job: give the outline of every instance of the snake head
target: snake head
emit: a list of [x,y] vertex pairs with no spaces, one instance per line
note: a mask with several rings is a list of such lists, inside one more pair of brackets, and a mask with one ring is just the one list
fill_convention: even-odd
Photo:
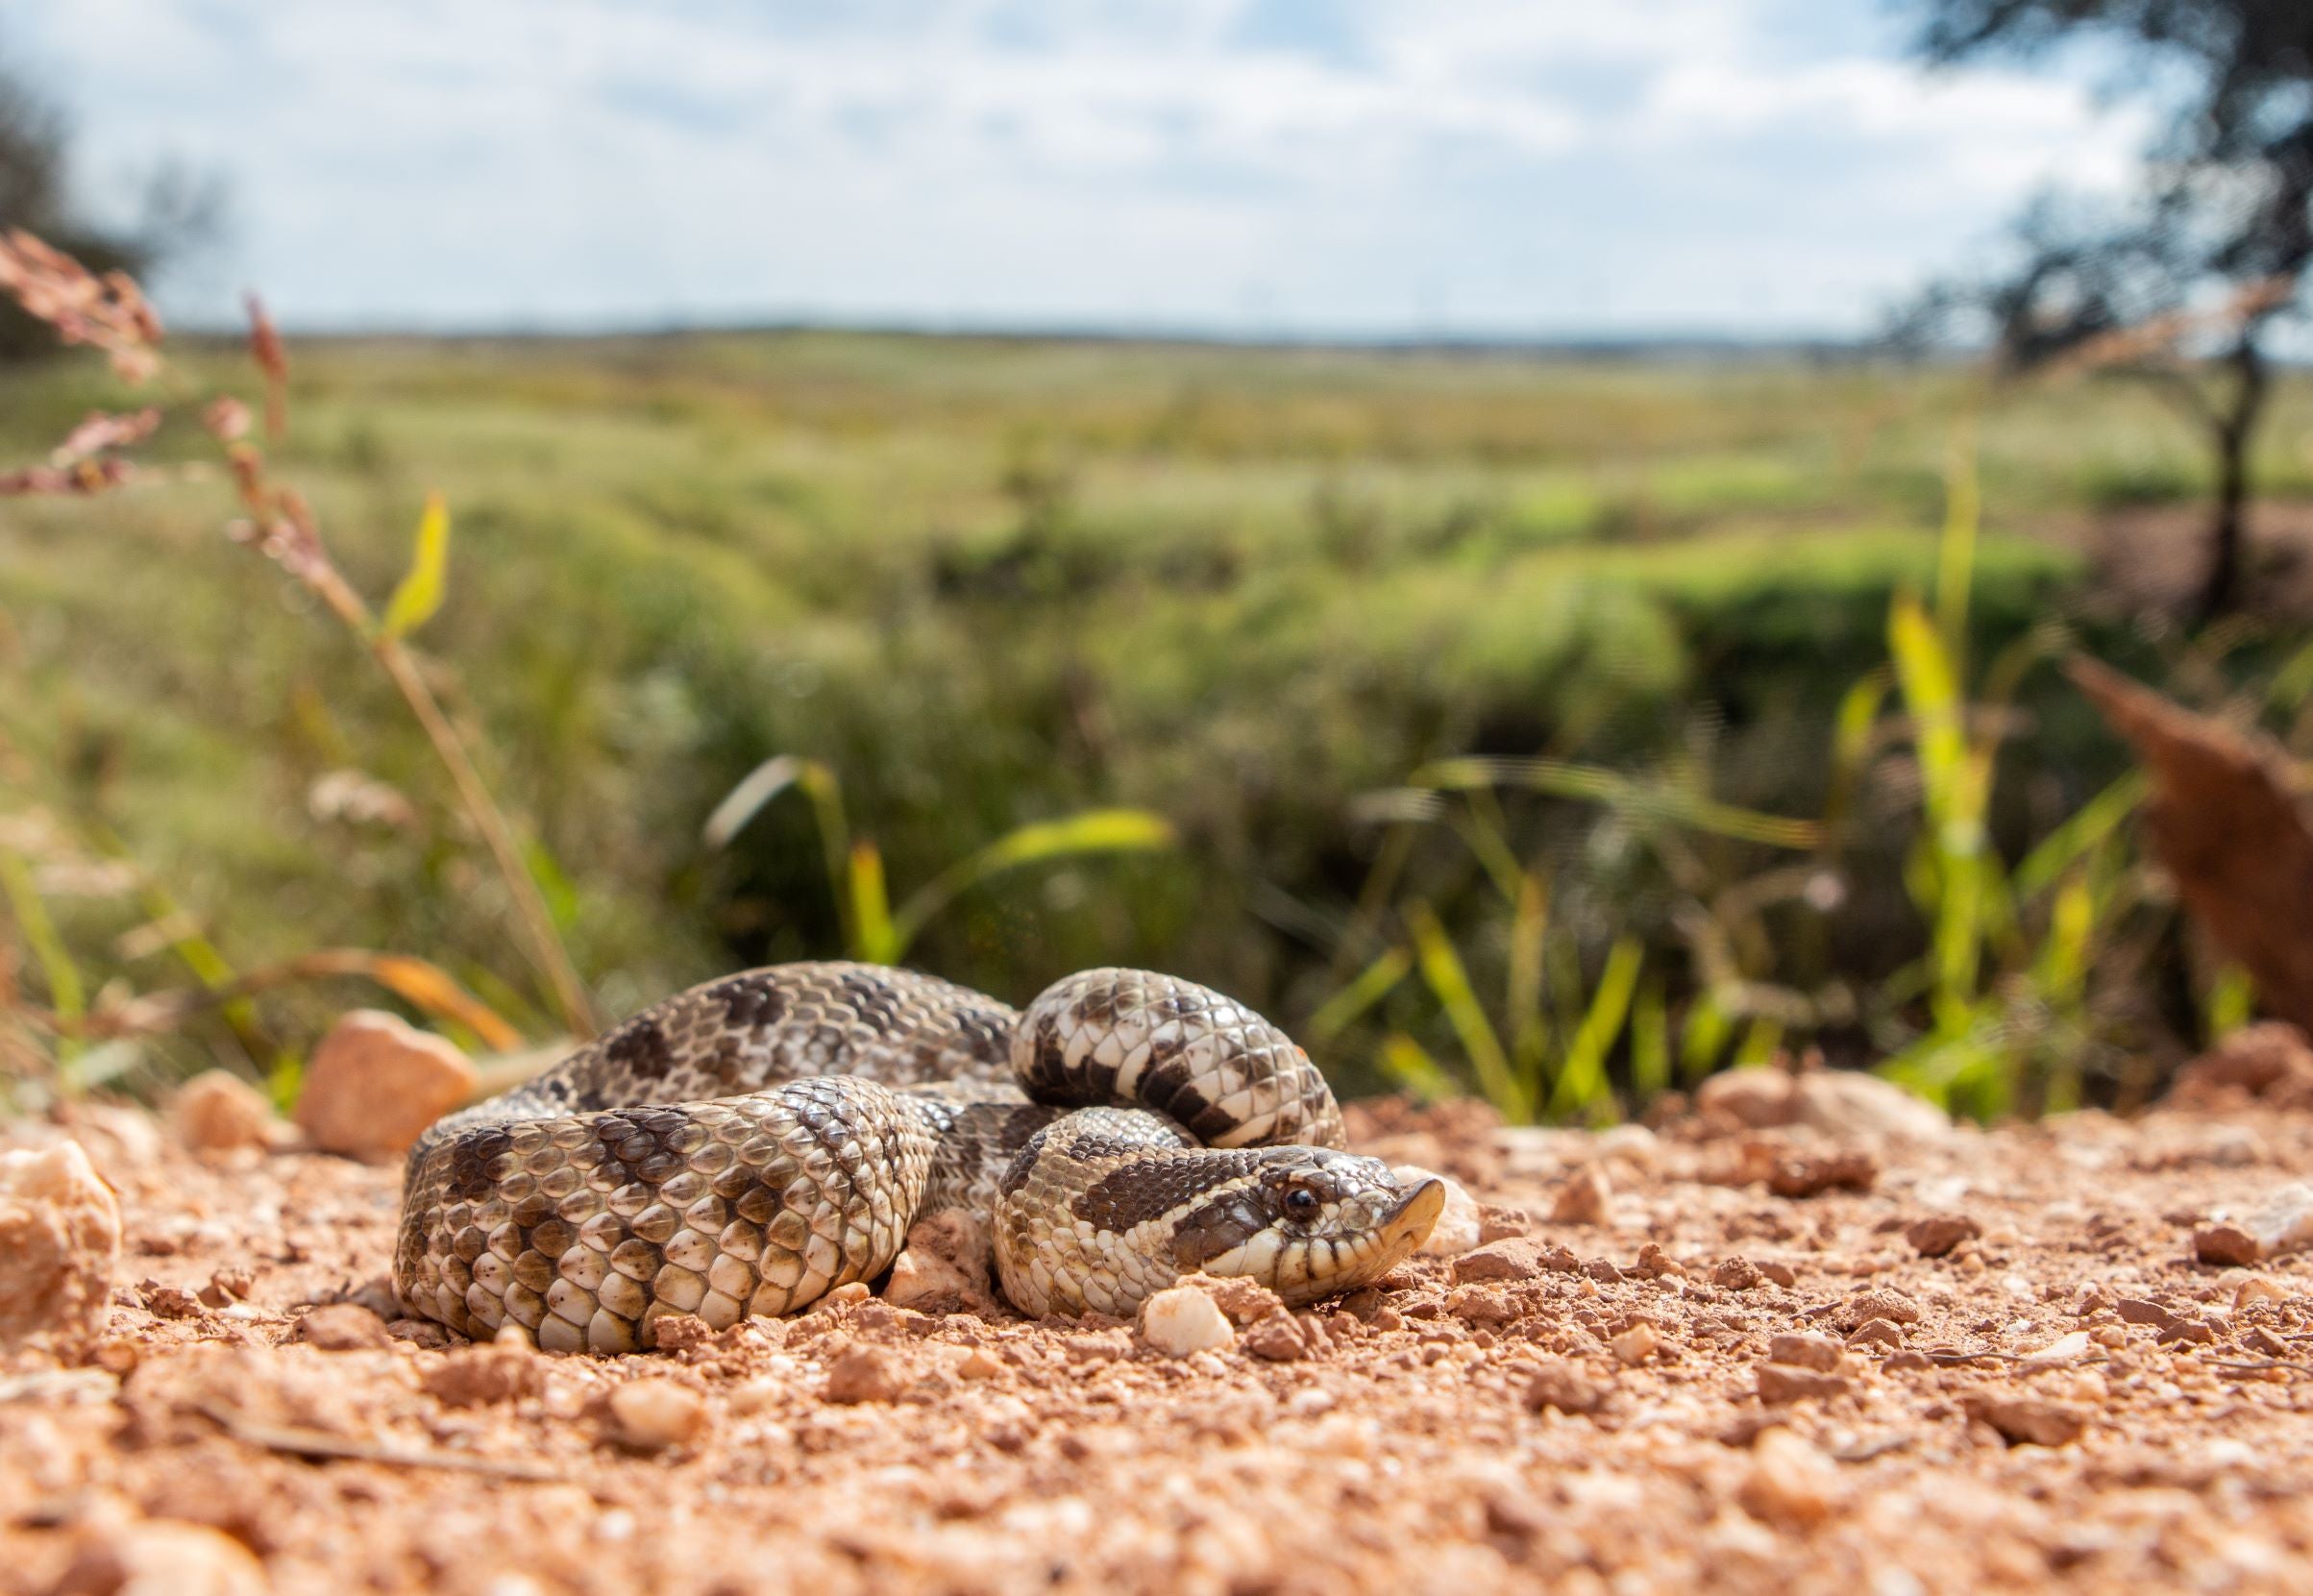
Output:
[[1272,1289],[1288,1305],[1296,1307],[1362,1287],[1387,1272],[1425,1241],[1444,1206],[1445,1187],[1434,1177],[1403,1184],[1383,1162],[1317,1146],[1264,1148],[1257,1170],[1184,1216],[1175,1233],[1173,1254],[1182,1270],[1248,1278]]

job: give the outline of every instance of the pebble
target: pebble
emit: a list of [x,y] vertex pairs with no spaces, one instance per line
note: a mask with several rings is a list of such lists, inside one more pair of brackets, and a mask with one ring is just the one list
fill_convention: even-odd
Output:
[[167,1519],[146,1519],[114,1527],[84,1545],[60,1583],[61,1591],[105,1592],[109,1596],[263,1596],[273,1588],[263,1564],[242,1543],[216,1530],[202,1525]]
[[1551,1217],[1556,1222],[1597,1226],[1608,1223],[1612,1193],[1612,1185],[1603,1170],[1595,1163],[1579,1168],[1561,1185],[1554,1199]]
[[1247,1328],[1243,1338],[1245,1350],[1254,1356],[1270,1362],[1294,1362],[1309,1356],[1311,1349],[1302,1326],[1291,1314],[1280,1310]]
[[1284,1300],[1268,1288],[1249,1279],[1231,1276],[1218,1277],[1199,1274],[1183,1277],[1174,1283],[1176,1287],[1193,1287],[1209,1295],[1224,1314],[1239,1328],[1263,1320],[1285,1311]]
[[1906,1230],[1907,1240],[1919,1255],[1926,1258],[1941,1258],[1948,1255],[1962,1242],[1980,1238],[1982,1230],[1973,1218],[1958,1215],[1938,1215],[1924,1217],[1911,1223]]
[[1908,1326],[1919,1322],[1922,1316],[1920,1308],[1907,1296],[1891,1289],[1880,1288],[1859,1293],[1850,1304],[1851,1313],[1858,1324],[1874,1318],[1883,1319],[1899,1326]]
[[1962,1398],[1962,1407],[1969,1416],[1988,1425],[2011,1444],[2060,1446],[2076,1439],[2085,1431],[2089,1416],[2087,1409],[2076,1404],[2030,1397],[2002,1397],[1980,1392]]
[[1603,1405],[1604,1393],[1576,1364],[1563,1360],[1552,1360],[1538,1366],[1525,1393],[1525,1404],[1534,1412],[1552,1408],[1568,1414],[1583,1415],[1593,1413]]
[[950,1209],[924,1217],[910,1228],[904,1247],[892,1265],[882,1297],[889,1304],[924,1313],[975,1312],[994,1308],[988,1286],[993,1250],[987,1227],[967,1212]]
[[1634,1367],[1646,1362],[1654,1356],[1661,1344],[1661,1338],[1651,1322],[1640,1320],[1612,1338],[1610,1346],[1616,1360],[1625,1365]]
[[1905,1342],[1905,1334],[1902,1328],[1890,1320],[1875,1317],[1864,1321],[1847,1336],[1846,1344],[1852,1347],[1878,1346],[1890,1350],[1900,1350]]
[[2237,1312],[2259,1300],[2278,1302],[2287,1301],[2288,1293],[2269,1278],[2260,1275],[2251,1277],[2241,1282],[2234,1292],[2234,1307]]
[[34,1341],[76,1341],[98,1337],[107,1323],[121,1247],[122,1226],[118,1203],[77,1142],[62,1142],[43,1150],[0,1153],[0,1349]]
[[1826,1400],[1845,1393],[1849,1386],[1842,1376],[1768,1361],[1758,1365],[1756,1373],[1758,1394],[1762,1404],[1772,1407],[1803,1400]]
[[1139,1317],[1139,1333],[1148,1344],[1171,1357],[1186,1357],[1198,1352],[1221,1350],[1235,1344],[1236,1331],[1209,1291],[1197,1286],[1176,1286],[1154,1293],[1143,1304]]
[[402,1156],[429,1125],[471,1097],[478,1082],[474,1067],[461,1051],[443,1039],[415,1029],[395,1016],[381,1011],[357,1010],[342,1016],[313,1053],[295,1113],[296,1121],[316,1148],[372,1162],[389,1162]]
[[1831,1373],[1838,1371],[1845,1360],[1841,1343],[1824,1336],[1807,1333],[1776,1334],[1771,1339],[1768,1358],[1771,1363]]
[[370,1309],[356,1304],[340,1302],[315,1307],[298,1324],[299,1338],[327,1352],[382,1348],[391,1344],[384,1320]]
[[908,1384],[898,1357],[886,1347],[855,1343],[837,1354],[828,1366],[824,1395],[828,1402],[842,1404],[898,1401]]
[[286,1130],[265,1096],[249,1083],[224,1069],[212,1068],[192,1076],[174,1095],[169,1108],[170,1128],[181,1142],[194,1153],[217,1153],[272,1146]]
[[1487,1243],[1453,1261],[1452,1277],[1456,1284],[1490,1281],[1515,1281],[1535,1278],[1545,1272],[1575,1272],[1581,1265],[1570,1251],[1531,1237],[1521,1237]]
[[1836,1465],[1816,1448],[1779,1425],[1762,1430],[1753,1441],[1750,1467],[1738,1489],[1739,1504],[1757,1519],[1789,1528],[1809,1528],[1823,1521],[1833,1510],[1838,1487]]
[[2083,1330],[2069,1333],[2050,1344],[2025,1355],[2021,1364],[2026,1367],[2047,1367],[2058,1365],[2087,1356],[2092,1344],[2090,1332]]
[[1487,1221],[1483,1209],[1458,1180],[1417,1165],[1395,1165],[1390,1171],[1402,1185],[1413,1186],[1426,1180],[1439,1180],[1445,1191],[1444,1205],[1431,1232],[1416,1250],[1419,1255],[1456,1258],[1482,1244]]
[[2260,1261],[2262,1250],[2258,1239],[2248,1231],[2234,1225],[2220,1224],[2201,1227],[2194,1232],[2193,1247],[2196,1260],[2204,1265],[2223,1266],[2249,1266]]
[[657,1451],[686,1444],[702,1435],[709,1421],[705,1402],[699,1392],[677,1381],[664,1377],[648,1377],[625,1383],[610,1392],[607,1402],[617,1438],[627,1446],[643,1451]]
[[495,1342],[489,1345],[452,1350],[424,1373],[422,1387],[447,1407],[480,1407],[541,1394],[544,1388],[543,1360],[524,1345]]
[[2313,1243],[2313,1185],[2300,1183],[2276,1190],[2240,1227],[2255,1240],[2265,1257],[2273,1256]]

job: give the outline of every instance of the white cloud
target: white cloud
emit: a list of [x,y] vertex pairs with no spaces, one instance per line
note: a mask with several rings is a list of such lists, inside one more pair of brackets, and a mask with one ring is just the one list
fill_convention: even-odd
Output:
[[593,0],[279,5],[258,0],[76,0],[14,25],[84,110],[99,175],[169,148],[233,171],[245,224],[236,266],[296,320],[619,320],[801,313],[834,317],[1184,323],[1388,331],[1442,318],[1472,330],[1517,331],[1595,321],[1844,325],[2048,180],[2116,181],[2136,130],[2068,84],[1984,72],[1935,80],[1870,52],[1794,52],[1764,0],[1343,0],[1320,18],[1335,37],[1245,43],[1256,0],[1024,4],[984,0],[766,9],[735,4],[676,12]]

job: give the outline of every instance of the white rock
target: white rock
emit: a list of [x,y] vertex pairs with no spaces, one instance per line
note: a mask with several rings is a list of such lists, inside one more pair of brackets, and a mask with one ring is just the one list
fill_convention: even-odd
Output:
[[1932,1145],[1950,1141],[1954,1132],[1950,1117],[1932,1104],[1877,1076],[1852,1070],[1818,1069],[1796,1077],[1796,1120],[1838,1140],[1880,1137]]
[[1482,1216],[1477,1203],[1458,1181],[1416,1165],[1394,1166],[1391,1172],[1402,1185],[1411,1186],[1425,1180],[1438,1180],[1445,1190],[1444,1206],[1428,1238],[1417,1250],[1422,1255],[1453,1258],[1464,1254],[1481,1244]]
[[2313,1243],[2313,1185],[2299,1183],[2274,1191],[2241,1227],[2257,1240],[2266,1258]]
[[1175,1358],[1228,1348],[1237,1339],[1233,1326],[1213,1297],[1198,1286],[1177,1286],[1158,1291],[1145,1300],[1140,1314],[1140,1334],[1151,1346]]
[[2053,1343],[2025,1355],[2021,1362],[2026,1367],[2047,1367],[2068,1363],[2087,1355],[2091,1349],[2091,1338],[2088,1331],[2075,1331],[2062,1337]]
[[122,1226],[118,1205],[78,1142],[65,1142],[39,1151],[0,1153],[0,1348],[36,1339],[69,1340],[100,1335],[109,1316],[111,1293],[119,1260]]

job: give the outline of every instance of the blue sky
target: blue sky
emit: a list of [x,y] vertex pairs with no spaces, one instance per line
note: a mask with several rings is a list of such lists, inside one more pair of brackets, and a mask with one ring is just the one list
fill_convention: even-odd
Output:
[[163,301],[196,318],[256,285],[290,325],[575,328],[792,318],[938,326],[1094,327],[1298,335],[1608,336],[1672,331],[1759,336],[1858,331],[1922,276],[1961,260],[2041,185],[2107,187],[2125,181],[2142,128],[2072,77],[1989,69],[1932,78],[1902,60],[1900,28],[1878,0],[850,0],[611,4],[599,0],[0,0],[0,47],[80,118],[86,190],[118,197],[164,153],[225,172],[234,184],[235,229],[226,257]]

